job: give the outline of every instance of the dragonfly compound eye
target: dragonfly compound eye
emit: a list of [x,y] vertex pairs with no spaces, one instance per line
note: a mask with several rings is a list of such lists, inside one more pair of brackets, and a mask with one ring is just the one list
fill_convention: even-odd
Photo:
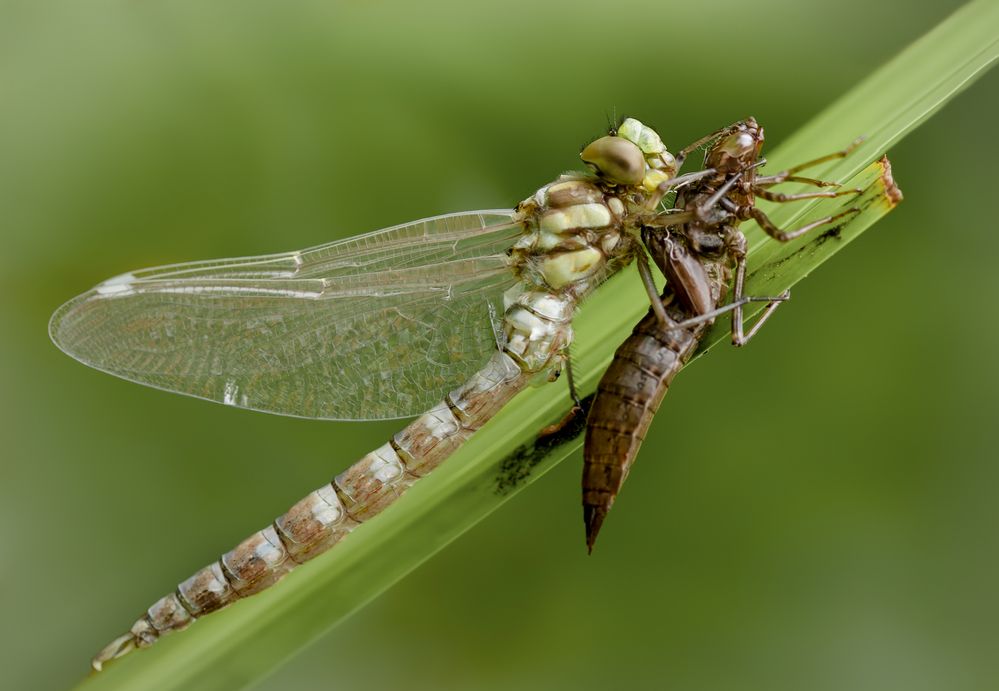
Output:
[[642,182],[646,171],[646,163],[644,155],[638,145],[620,136],[605,136],[589,144],[581,153],[582,160],[594,167],[599,175],[613,182],[624,185],[636,185]]

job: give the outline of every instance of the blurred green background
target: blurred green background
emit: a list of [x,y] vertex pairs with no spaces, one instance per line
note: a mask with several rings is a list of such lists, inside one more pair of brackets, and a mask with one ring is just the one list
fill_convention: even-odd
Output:
[[[84,368],[47,342],[46,319],[61,302],[112,275],[152,264],[293,249],[445,211],[511,206],[561,170],[576,166],[578,146],[602,131],[611,112],[633,114],[657,126],[673,149],[718,126],[753,113],[777,142],[961,4],[949,1],[730,2],[504,3],[168,2],[0,0],[0,292],[3,302],[0,497],[0,688],[62,689],[85,673],[89,658],[158,596],[394,432],[400,423],[317,423],[239,411],[137,386]],[[579,458],[564,464],[267,680],[258,688],[445,689],[984,689],[999,680],[999,477],[995,437],[999,376],[994,270],[999,248],[993,204],[999,74],[988,75],[890,153],[906,202],[795,290],[794,297],[747,350],[717,348],[676,382],[593,557],[585,556],[579,505]]]

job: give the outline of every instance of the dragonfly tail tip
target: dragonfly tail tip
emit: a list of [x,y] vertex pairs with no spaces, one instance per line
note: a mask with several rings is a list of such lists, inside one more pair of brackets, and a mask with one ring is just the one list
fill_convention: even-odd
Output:
[[135,636],[130,632],[115,639],[101,650],[91,661],[92,673],[97,673],[102,671],[106,663],[119,658],[134,650],[137,646]]

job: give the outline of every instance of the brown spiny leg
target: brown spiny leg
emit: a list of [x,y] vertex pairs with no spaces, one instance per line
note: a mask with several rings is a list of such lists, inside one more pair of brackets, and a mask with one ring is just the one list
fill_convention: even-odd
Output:
[[571,354],[566,350],[564,357],[567,383],[569,390],[570,397],[574,404],[574,409],[581,409],[581,404],[579,395],[575,385],[575,380],[571,362]]
[[819,198],[832,198],[849,195],[856,195],[861,194],[863,190],[856,188],[835,191],[802,193],[798,194],[785,194],[772,192],[765,190],[754,190],[754,194],[759,197],[770,201],[782,203],[806,199]]
[[801,176],[791,175],[776,174],[769,176],[759,176],[753,181],[754,190],[760,188],[764,188],[787,182],[796,182],[817,187],[839,187],[840,183]]
[[753,337],[781,303],[790,298],[790,291],[786,290],[781,296],[772,299],[749,331],[744,333],[744,323],[742,310],[743,296],[746,268],[746,240],[744,234],[733,228],[728,235],[726,242],[730,255],[734,257],[736,262],[733,296],[734,311],[732,317],[731,332],[733,345],[740,347],[744,345]]
[[[685,329],[707,321],[713,320],[719,316],[729,312],[737,311],[741,314],[741,308],[749,303],[756,302],[779,303],[790,299],[790,292],[786,291],[778,296],[742,296],[729,303],[710,311],[674,324],[668,328],[673,329]],[[776,305],[772,308],[768,305],[768,309],[772,310]],[[748,335],[745,340],[749,339]]]
[[860,208],[851,208],[837,214],[824,217],[794,230],[786,231],[776,226],[765,213],[754,206],[747,210],[749,217],[753,218],[768,235],[781,242],[786,242],[796,238],[811,230],[851,214],[859,213]]
[[648,258],[644,251],[640,251],[636,256],[636,264],[644,287],[650,300],[651,306],[661,324],[666,324],[670,322],[665,310],[666,301],[661,297],[657,288],[649,265]]
[[718,204],[727,198],[726,196],[733,186],[740,182],[747,171],[751,171],[760,166],[765,164],[765,159],[761,159],[754,164],[730,177],[708,199],[695,209],[699,218],[703,218],[706,214]]
[[667,193],[673,190],[709,176],[714,175],[716,171],[711,168],[685,174],[665,181],[659,185],[655,191],[651,194],[644,204],[649,211],[654,211],[658,206]]
[[584,412],[584,408],[575,385],[570,353],[566,351],[563,357],[564,366],[570,397],[573,402],[573,404],[569,411],[559,420],[552,424],[544,427],[538,432],[538,438],[543,439],[559,433],[569,425],[579,415]]
[[681,212],[663,212],[642,220],[642,225],[650,228],[659,229],[664,229],[681,225],[698,219],[698,215],[693,211],[683,211]]
[[[767,176],[768,184],[777,184],[781,182],[792,181],[792,176],[796,173],[806,169],[831,160],[845,158],[864,141],[864,137],[860,137],[855,140],[846,148],[802,163],[779,172],[773,175]],[[811,182],[808,178],[797,180],[800,182]]]
[[[766,159],[761,159],[752,165],[728,178],[711,197],[699,206],[693,209],[676,213],[664,212],[645,220],[644,225],[651,227],[664,227],[675,226],[695,220],[703,220],[706,214],[716,206],[720,204],[733,213],[738,210],[726,196],[730,190],[742,180],[745,173],[766,164]],[[694,173],[688,174],[691,176],[704,177],[718,173],[713,169],[707,169]],[[660,190],[668,191],[673,183],[681,178],[676,178],[660,185]]]

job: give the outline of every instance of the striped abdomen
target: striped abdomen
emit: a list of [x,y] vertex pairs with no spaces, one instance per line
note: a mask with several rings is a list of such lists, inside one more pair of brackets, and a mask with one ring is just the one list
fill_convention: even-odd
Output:
[[[601,526],[625,480],[653,419],[675,375],[696,351],[700,338],[710,324],[704,323],[685,329],[665,329],[651,309],[617,350],[611,364],[601,380],[588,418],[584,449],[583,488],[584,519],[587,533],[587,546],[591,550]],[[679,321],[684,318],[683,309],[669,309],[670,317]]]
[[438,466],[530,381],[533,375],[525,372],[506,352],[497,351],[485,367],[462,386],[448,394],[443,401],[395,435],[391,441],[362,458],[330,482],[306,496],[265,529],[256,532],[233,549],[180,584],[176,591],[155,602],[127,633],[106,646],[92,661],[95,669],[133,649],[151,646],[161,635],[188,627],[194,620],[271,586],[290,570],[330,549],[360,524],[381,512],[417,480]]

